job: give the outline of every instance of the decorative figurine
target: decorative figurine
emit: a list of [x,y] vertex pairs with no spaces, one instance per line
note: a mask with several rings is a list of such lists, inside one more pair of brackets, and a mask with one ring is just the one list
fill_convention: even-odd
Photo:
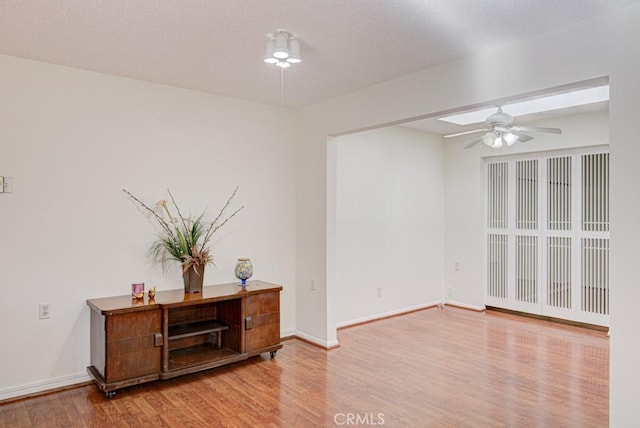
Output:
[[149,289],[148,294],[149,299],[154,299],[156,292],[156,286],[152,287],[154,288]]

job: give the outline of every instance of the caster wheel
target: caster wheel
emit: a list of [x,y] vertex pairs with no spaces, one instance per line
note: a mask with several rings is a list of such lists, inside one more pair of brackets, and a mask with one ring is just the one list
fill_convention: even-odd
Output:
[[277,351],[271,351],[270,354],[270,358],[275,358]]
[[116,391],[108,391],[105,393],[107,398],[109,399],[113,398],[116,394]]

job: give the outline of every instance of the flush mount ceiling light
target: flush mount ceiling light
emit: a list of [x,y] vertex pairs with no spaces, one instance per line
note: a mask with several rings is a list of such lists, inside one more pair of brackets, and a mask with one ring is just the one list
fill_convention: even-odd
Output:
[[296,64],[301,62],[300,47],[298,40],[293,34],[283,30],[278,30],[277,32],[268,35],[264,60],[265,63],[272,64],[284,69],[290,67],[291,64]]

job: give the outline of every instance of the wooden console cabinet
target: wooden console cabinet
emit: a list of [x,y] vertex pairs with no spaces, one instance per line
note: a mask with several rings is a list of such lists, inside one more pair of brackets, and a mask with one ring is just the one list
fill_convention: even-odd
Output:
[[280,296],[281,286],[259,281],[249,281],[244,289],[237,284],[224,284],[203,287],[203,292],[198,294],[184,294],[183,290],[158,291],[154,299],[132,299],[129,295],[86,300],[91,309],[91,365],[86,369],[100,389],[110,398],[115,394],[115,390],[128,386],[159,379],[166,379],[243,360],[262,353],[270,352],[272,359],[282,346],[280,339]]

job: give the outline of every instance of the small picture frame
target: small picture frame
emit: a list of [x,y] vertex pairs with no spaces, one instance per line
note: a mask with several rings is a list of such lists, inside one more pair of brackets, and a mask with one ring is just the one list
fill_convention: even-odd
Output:
[[144,283],[132,283],[131,286],[132,293],[132,297],[136,299],[140,299],[144,298]]

